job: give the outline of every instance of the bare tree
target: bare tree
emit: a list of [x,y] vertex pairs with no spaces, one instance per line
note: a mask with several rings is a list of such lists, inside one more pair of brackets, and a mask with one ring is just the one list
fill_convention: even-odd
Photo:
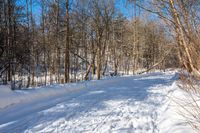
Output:
[[65,54],[65,83],[69,82],[69,78],[71,77],[69,77],[70,71],[70,40],[69,36],[70,38],[69,29],[69,0],[66,0],[66,39]]

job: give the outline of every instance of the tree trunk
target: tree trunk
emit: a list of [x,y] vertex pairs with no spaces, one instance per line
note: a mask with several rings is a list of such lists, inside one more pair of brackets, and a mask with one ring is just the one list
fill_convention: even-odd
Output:
[[69,72],[70,68],[70,58],[69,51],[70,53],[69,48],[70,50],[69,46],[69,42],[70,44],[69,39],[69,0],[66,0],[66,26],[67,24],[66,29],[66,39],[65,54],[65,83],[68,83],[69,82],[69,78],[70,70]]

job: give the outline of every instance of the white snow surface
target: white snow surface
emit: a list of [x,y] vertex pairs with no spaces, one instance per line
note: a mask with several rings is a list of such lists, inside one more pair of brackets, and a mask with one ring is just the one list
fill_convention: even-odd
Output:
[[177,113],[177,107],[170,98],[180,94],[181,90],[179,90],[176,84],[176,76],[175,72],[171,71],[163,73],[159,72],[150,74],[146,74],[135,76],[126,76],[122,77],[108,78],[98,81],[91,81],[74,84],[60,85],[54,85],[46,87],[17,91],[10,91],[8,87],[4,86],[0,86],[0,133],[194,133],[194,132]]

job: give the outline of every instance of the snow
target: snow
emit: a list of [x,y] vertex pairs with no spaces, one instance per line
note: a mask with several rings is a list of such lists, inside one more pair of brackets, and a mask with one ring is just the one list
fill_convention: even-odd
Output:
[[189,126],[185,124],[183,119],[176,112],[178,107],[173,102],[172,97],[179,95],[181,90],[178,87],[175,81],[177,77],[174,71],[164,73],[158,72],[150,74],[146,74],[135,76],[127,76],[111,78],[107,78],[99,81],[82,82],[82,83],[63,85],[55,85],[41,88],[11,92],[6,86],[0,87],[0,132],[3,133],[49,133],[55,132],[56,133],[77,133],[81,132],[96,133],[169,133],[195,133]]

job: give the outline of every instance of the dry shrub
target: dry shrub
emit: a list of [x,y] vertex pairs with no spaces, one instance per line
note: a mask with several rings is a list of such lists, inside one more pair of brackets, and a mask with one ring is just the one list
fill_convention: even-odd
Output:
[[200,81],[198,80],[194,77],[184,73],[181,73],[179,77],[180,81],[178,87],[184,91],[184,97],[179,97],[178,99],[180,100],[176,100],[176,103],[181,107],[179,111],[180,115],[183,116],[184,120],[195,130],[198,132],[200,132]]

